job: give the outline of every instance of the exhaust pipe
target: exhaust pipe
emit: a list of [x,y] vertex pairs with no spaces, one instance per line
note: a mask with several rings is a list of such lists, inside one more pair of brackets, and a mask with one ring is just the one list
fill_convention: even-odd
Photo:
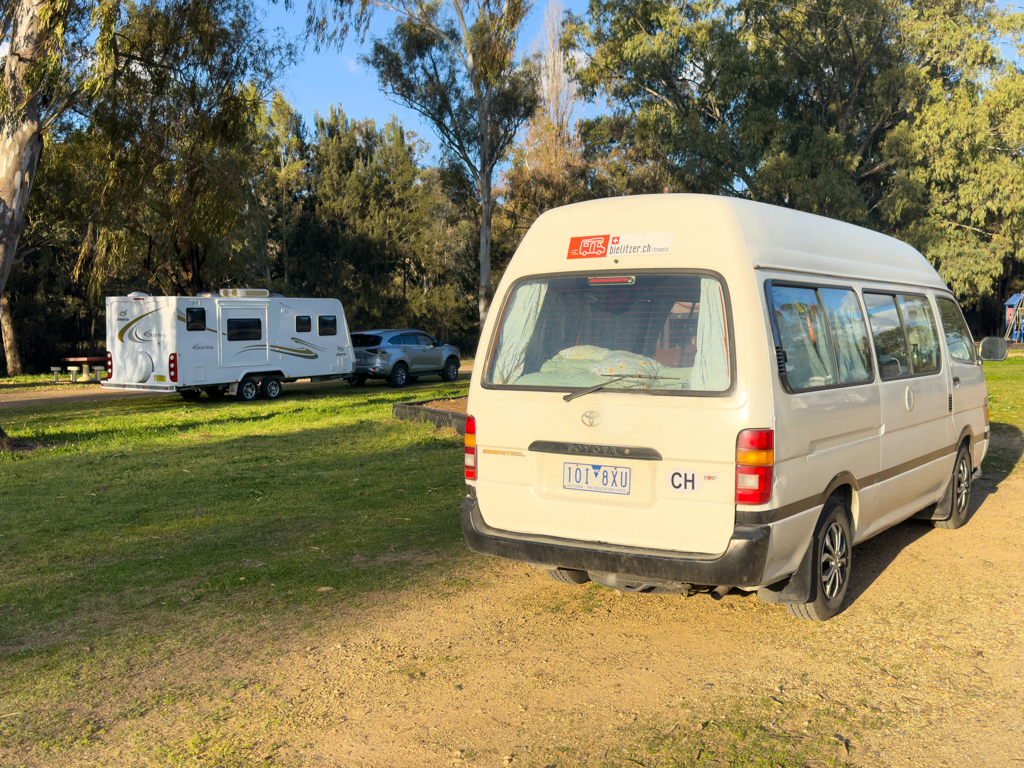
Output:
[[711,593],[712,598],[717,601],[719,601],[731,591],[733,587],[725,586],[717,586]]

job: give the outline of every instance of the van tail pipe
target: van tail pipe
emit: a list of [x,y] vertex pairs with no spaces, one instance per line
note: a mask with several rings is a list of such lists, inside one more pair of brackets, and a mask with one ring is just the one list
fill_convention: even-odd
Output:
[[717,586],[711,593],[712,598],[719,601],[731,591],[732,587],[728,586]]

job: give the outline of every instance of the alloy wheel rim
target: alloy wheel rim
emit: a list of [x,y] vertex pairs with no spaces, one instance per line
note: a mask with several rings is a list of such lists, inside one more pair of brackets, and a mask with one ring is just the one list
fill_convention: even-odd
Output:
[[958,462],[956,480],[956,492],[957,514],[962,516],[966,512],[969,500],[970,488],[970,481],[966,458],[961,458],[960,462]]
[[821,552],[821,583],[824,594],[830,600],[836,598],[842,591],[846,582],[849,566],[849,547],[845,531],[837,521],[833,521],[829,526],[823,538]]
[[404,368],[398,368],[395,374],[396,383],[400,384],[404,384],[406,380],[406,374]]
[[272,398],[277,397],[280,392],[280,385],[275,381],[273,381],[268,383],[267,394]]
[[256,385],[250,382],[251,383],[246,383],[243,387],[243,393],[246,398],[251,399],[255,397],[256,391]]

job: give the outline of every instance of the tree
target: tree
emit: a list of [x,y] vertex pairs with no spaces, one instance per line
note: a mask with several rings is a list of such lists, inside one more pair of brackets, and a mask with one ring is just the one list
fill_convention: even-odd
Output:
[[84,139],[92,143],[104,175],[77,272],[99,287],[105,279],[127,270],[144,274],[146,282],[169,294],[191,295],[242,273],[242,265],[233,258],[243,243],[249,218],[263,216],[254,182],[258,174],[259,122],[276,76],[290,55],[289,48],[268,43],[247,0],[191,0],[166,3],[156,1],[131,7],[118,19],[115,76],[96,101]]
[[371,54],[362,59],[376,71],[383,89],[432,123],[451,166],[464,172],[475,188],[479,212],[479,265],[478,313],[481,325],[486,318],[491,292],[491,253],[494,170],[498,162],[506,155],[520,127],[532,116],[538,107],[537,72],[533,63],[516,61],[516,44],[521,25],[530,7],[525,0],[507,0],[499,6],[492,0],[479,0],[468,6],[463,0],[426,4],[405,0],[380,0],[377,6],[394,12],[400,17],[386,39],[375,39]]

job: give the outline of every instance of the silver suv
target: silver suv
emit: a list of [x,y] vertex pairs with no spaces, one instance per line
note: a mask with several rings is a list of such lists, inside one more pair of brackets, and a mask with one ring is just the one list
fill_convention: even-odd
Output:
[[424,375],[439,375],[444,381],[454,381],[457,377],[460,365],[458,348],[438,341],[425,332],[413,329],[375,330],[352,333],[351,337],[355,356],[355,368],[350,382],[355,386],[362,386],[368,378],[386,378],[393,387],[403,387]]

